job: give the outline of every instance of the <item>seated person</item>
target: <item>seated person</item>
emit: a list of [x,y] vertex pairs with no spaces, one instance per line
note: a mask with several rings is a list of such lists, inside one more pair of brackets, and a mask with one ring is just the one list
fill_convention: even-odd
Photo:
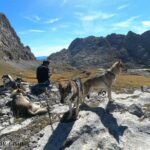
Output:
[[36,71],[36,76],[39,84],[40,83],[50,83],[49,79],[51,75],[50,73],[49,66],[50,62],[48,60],[44,60],[46,61],[43,61],[42,65],[39,66]]

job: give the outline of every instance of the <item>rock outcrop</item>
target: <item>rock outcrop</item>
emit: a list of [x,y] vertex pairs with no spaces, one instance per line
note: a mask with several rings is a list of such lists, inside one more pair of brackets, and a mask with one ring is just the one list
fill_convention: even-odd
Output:
[[50,124],[48,115],[37,116],[30,118],[16,118],[12,116],[12,112],[6,103],[12,100],[8,91],[0,95],[0,141],[1,143],[0,148],[5,149],[19,149],[24,150],[28,149],[37,150],[50,150],[48,149],[57,150],[61,149],[66,150],[92,150],[131,150],[145,150],[149,149],[150,145],[150,97],[150,88],[146,88],[143,92],[137,90],[132,93],[124,92],[125,93],[116,94],[114,91],[112,94],[114,101],[113,103],[108,103],[108,98],[104,96],[98,95],[98,93],[92,92],[90,99],[85,99],[85,103],[80,106],[79,118],[75,121],[68,122],[64,122],[61,119],[65,112],[68,111],[68,106],[60,104],[58,90],[55,84],[52,84],[48,95],[44,93],[35,96],[30,93],[27,97],[33,102],[40,103],[41,105],[46,106],[46,98],[48,102],[51,109],[52,126],[48,124]]
[[[122,94],[117,94],[113,93],[113,97],[115,97],[115,102],[109,104],[106,98],[101,99],[101,103],[96,106],[98,107],[88,107],[93,104],[95,99],[96,95],[93,94],[94,97],[88,103],[87,101],[81,106],[81,110],[79,114],[79,119],[74,122],[67,123],[59,122],[53,124],[54,131],[52,131],[51,126],[47,126],[43,129],[37,134],[31,137],[30,147],[36,150],[40,150],[44,149],[46,150],[51,149],[56,150],[60,149],[69,150],[84,150],[82,149],[89,150],[110,150],[108,149],[115,150],[128,150],[130,149],[135,150],[139,150],[141,149],[146,150],[150,146],[148,140],[150,140],[149,129],[150,128],[149,121],[149,117],[141,121],[138,114],[142,112],[145,115],[148,111],[144,111],[145,104],[150,102],[147,98],[150,93],[143,93],[139,91],[135,91],[134,93],[130,94],[126,93]],[[61,112],[63,108],[59,105],[60,109],[56,109],[58,114],[61,109]]]
[[35,58],[31,51],[29,46],[24,46],[21,42],[15,31],[11,26],[10,23],[4,14],[0,13],[0,61],[1,59],[6,60],[21,60],[19,59],[26,60],[35,60]]
[[142,67],[149,67],[150,61],[150,46],[149,42],[150,36],[150,31],[147,31],[140,35],[135,33],[131,31],[130,31],[126,34],[128,35],[116,34],[114,33],[109,35],[105,37],[100,37],[90,36],[86,38],[77,38],[71,42],[70,46],[66,49],[56,53],[49,56],[49,60],[55,64],[68,64],[74,67],[80,68],[89,67],[101,67],[108,66],[113,62],[119,59],[120,59],[125,63],[131,68]]

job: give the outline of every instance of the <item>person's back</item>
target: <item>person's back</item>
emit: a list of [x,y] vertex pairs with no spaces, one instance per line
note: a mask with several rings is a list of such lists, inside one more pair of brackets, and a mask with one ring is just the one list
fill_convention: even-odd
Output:
[[38,67],[36,73],[37,78],[38,82],[39,83],[43,83],[47,81],[49,81],[49,72],[50,74],[49,69],[48,67],[49,63],[48,61],[43,61],[43,64]]

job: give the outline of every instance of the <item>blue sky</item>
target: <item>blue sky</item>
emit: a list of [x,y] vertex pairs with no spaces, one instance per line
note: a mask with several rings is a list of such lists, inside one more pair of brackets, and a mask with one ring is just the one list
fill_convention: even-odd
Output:
[[24,44],[30,46],[33,53],[37,56],[45,56],[60,50],[68,47],[72,40],[78,37],[84,37],[92,35],[99,36],[104,36],[108,34],[114,33],[119,33],[126,34],[130,30],[131,30],[137,33],[142,33],[145,31],[150,29],[150,10],[149,8],[150,4],[150,0],[0,0],[0,12],[5,13],[12,25]]

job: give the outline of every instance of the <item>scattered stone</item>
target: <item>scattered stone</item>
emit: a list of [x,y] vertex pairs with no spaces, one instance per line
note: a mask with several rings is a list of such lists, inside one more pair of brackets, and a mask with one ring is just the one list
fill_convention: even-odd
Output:
[[[149,131],[150,129],[148,116],[150,116],[148,110],[143,107],[149,102],[150,92],[145,92],[137,91],[129,94],[127,93],[113,93],[114,102],[110,103],[106,103],[108,102],[107,96],[100,102],[97,94],[93,93],[90,99],[85,100],[85,105],[80,107],[79,117],[75,120],[72,120],[68,122],[60,122],[64,115],[69,109],[68,105],[64,105],[60,104],[59,99],[59,93],[57,90],[53,90],[53,85],[49,90],[48,94],[43,93],[38,95],[34,95],[28,92],[28,98],[34,103],[38,103],[43,106],[49,104],[51,109],[52,119],[53,124],[52,125],[54,130],[53,132],[49,122],[48,114],[42,116],[38,116],[31,118],[15,118],[12,116],[10,108],[6,106],[6,102],[13,100],[8,96],[1,97],[0,102],[0,141],[23,142],[24,144],[18,149],[25,150],[27,149],[32,150],[43,150],[41,149],[50,150],[48,149],[56,150],[60,149],[69,150],[83,150],[81,149],[90,150],[109,150],[107,149],[116,150],[123,150],[134,149],[139,150],[139,147],[144,150],[148,149],[150,145],[148,141],[150,140],[150,135]],[[138,118],[143,116],[148,119],[144,119],[140,122]],[[38,121],[43,117],[42,121]],[[120,113],[124,111],[124,113]]]
[[136,117],[140,117],[144,115],[144,112],[143,112],[141,107],[135,104],[133,104],[128,107],[128,111],[132,114],[138,116]]

